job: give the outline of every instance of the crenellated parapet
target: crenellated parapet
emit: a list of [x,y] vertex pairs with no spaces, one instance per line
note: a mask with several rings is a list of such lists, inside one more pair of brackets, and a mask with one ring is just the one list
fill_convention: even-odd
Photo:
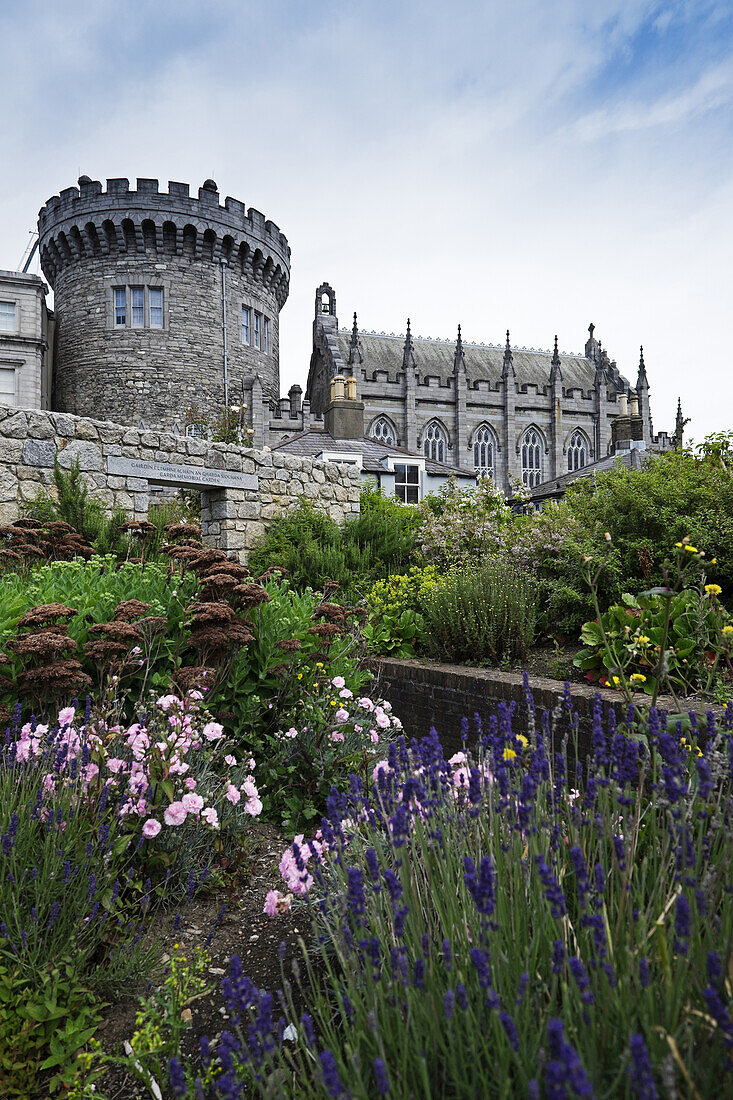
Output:
[[221,261],[272,294],[281,309],[289,293],[290,247],[279,227],[261,212],[228,195],[221,206],[217,185],[208,179],[193,197],[187,184],[169,181],[167,191],[160,191],[158,179],[137,178],[137,189],[131,189],[127,178],[108,179],[104,190],[102,183],[82,175],[76,187],[66,188],[46,202],[39,212],[39,247],[43,271],[53,288],[59,274],[72,264],[99,257],[143,256],[182,257],[218,265]]

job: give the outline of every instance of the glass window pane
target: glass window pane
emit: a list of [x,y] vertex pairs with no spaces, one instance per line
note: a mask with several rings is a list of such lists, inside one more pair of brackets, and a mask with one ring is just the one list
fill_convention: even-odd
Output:
[[241,322],[241,338],[243,343],[249,345],[250,341],[250,310],[246,307],[242,307]]
[[15,404],[15,370],[6,368],[0,368],[0,404],[11,405]]
[[127,322],[126,297],[126,288],[115,288],[114,293],[114,321],[115,327],[124,327]]
[[270,336],[269,329],[269,320],[266,316],[263,321],[263,349],[265,353],[269,353],[269,340]]
[[413,485],[408,485],[406,488],[406,503],[417,504],[419,492],[418,487]]
[[260,331],[261,315],[255,311],[254,317],[253,346],[258,349],[260,348]]
[[405,482],[406,466],[402,464],[396,464],[394,468],[396,481]]
[[407,466],[407,475],[406,479],[408,484],[414,485],[419,483],[418,468],[417,466]]
[[144,326],[144,288],[131,288],[132,317],[132,324],[138,326]]
[[150,327],[163,328],[163,293],[162,289],[156,288],[150,288],[149,295]]
[[16,306],[14,302],[6,301],[0,301],[0,330],[10,332],[16,331]]

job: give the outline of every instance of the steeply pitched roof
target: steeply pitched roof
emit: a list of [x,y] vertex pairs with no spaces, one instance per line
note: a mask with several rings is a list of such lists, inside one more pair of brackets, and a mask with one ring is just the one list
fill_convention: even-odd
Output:
[[383,459],[389,456],[401,459],[417,458],[424,459],[426,472],[431,475],[448,477],[452,476],[474,480],[473,474],[426,458],[422,455],[366,437],[358,439],[337,439],[324,429],[315,428],[292,436],[273,447],[272,451],[279,451],[304,456],[315,457],[322,452],[362,454],[362,467],[366,472],[385,473]]
[[[363,359],[360,370],[366,371],[367,379],[376,370],[387,371],[391,378],[402,372],[404,336],[360,331],[359,338]],[[426,339],[412,336],[416,369],[420,376],[438,376],[444,383],[453,377],[455,341]],[[470,381],[487,379],[495,386],[501,379],[505,346],[468,343],[463,339],[467,376]],[[533,384],[541,388],[549,385],[553,354],[551,350],[516,348],[512,347],[513,363],[518,386]],[[560,352],[560,366],[564,388],[588,391],[594,384],[596,363],[583,355]],[[337,340],[340,353],[344,361],[348,361],[351,330],[339,330]],[[628,389],[629,383],[616,371],[614,376],[609,366],[609,377],[620,388]]]
[[645,459],[655,452],[634,448],[614,453],[587,465],[575,471],[566,473],[535,486],[531,491],[531,496],[534,501],[542,500],[563,495],[569,484],[580,478],[592,477],[597,473],[611,470],[620,464],[628,469],[640,469]]

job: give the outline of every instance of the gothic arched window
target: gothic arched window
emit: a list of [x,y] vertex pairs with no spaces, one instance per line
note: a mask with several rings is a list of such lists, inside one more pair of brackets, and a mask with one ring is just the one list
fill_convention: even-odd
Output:
[[495,437],[491,429],[486,425],[482,425],[475,432],[473,438],[474,467],[477,476],[487,477],[493,480],[494,476],[495,450]]
[[431,421],[427,426],[424,432],[423,441],[424,452],[427,458],[442,463],[446,463],[448,442],[446,431],[438,421]]
[[528,488],[532,488],[541,483],[543,470],[542,455],[543,448],[541,436],[535,427],[531,427],[526,430],[522,439],[521,450],[522,476],[523,484]]
[[388,417],[380,416],[373,422],[370,433],[371,437],[379,442],[393,446],[396,444],[396,436],[394,428]]
[[588,464],[588,440],[584,432],[576,428],[571,435],[568,446],[568,470],[571,472],[579,469]]

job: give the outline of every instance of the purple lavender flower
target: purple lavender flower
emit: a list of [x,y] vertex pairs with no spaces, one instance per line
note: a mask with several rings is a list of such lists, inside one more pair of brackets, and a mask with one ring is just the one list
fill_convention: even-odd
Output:
[[515,1004],[519,1007],[523,1004],[529,982],[529,975],[527,972],[523,972],[520,976],[517,989],[517,993],[515,999]]
[[640,1100],[657,1100],[658,1092],[655,1083],[649,1053],[643,1038],[640,1034],[636,1033],[631,1036],[629,1043],[632,1062],[629,1067],[629,1071],[631,1086],[635,1096]]
[[462,1011],[466,1011],[469,1006],[469,1000],[465,986],[461,983],[459,983],[456,988],[456,999],[458,1006]]
[[365,858],[370,879],[374,891],[378,893],[381,889],[380,872],[379,861],[376,852],[372,847],[365,850]]
[[714,1018],[721,1033],[726,1046],[733,1049],[733,1023],[729,1010],[725,1005],[719,990],[710,985],[704,989],[703,995],[709,1014]]
[[169,1077],[175,1097],[185,1097],[187,1089],[185,1075],[183,1069],[177,1057],[174,1056],[169,1059],[168,1067]]
[[551,1019],[548,1024],[548,1047],[550,1058],[545,1068],[545,1083],[548,1100],[564,1100],[568,1095],[568,1084],[577,1097],[593,1098],[594,1094],[591,1083],[584,1070],[579,1056],[571,1044],[565,1039],[562,1021],[558,1019]]
[[546,898],[550,904],[551,913],[553,917],[560,918],[566,915],[567,911],[564,894],[561,886],[541,854],[536,857],[539,874],[544,887]]
[[586,862],[581,848],[577,846],[570,847],[569,853],[572,861],[576,876],[576,884],[578,899],[581,909],[585,909],[587,896],[590,892],[590,884]]
[[360,868],[352,867],[347,869],[348,884],[347,895],[347,904],[358,928],[363,925],[366,912],[366,901],[364,893],[364,887],[363,874]]
[[581,959],[576,956],[572,956],[568,959],[571,972],[581,995],[582,1002],[586,1005],[593,1005],[594,999],[587,973]]
[[324,1049],[320,1056],[321,1069],[323,1078],[324,1085],[329,1095],[333,1098],[339,1098],[344,1092],[344,1087],[339,1077],[338,1070],[334,1056],[328,1049]]
[[452,1019],[454,1014],[454,1010],[455,996],[453,990],[449,989],[444,993],[443,1003],[444,1019]]
[[674,944],[675,950],[681,954],[685,954],[689,946],[689,940],[691,927],[690,918],[690,908],[688,899],[685,894],[680,894],[677,899],[675,910],[675,939]]
[[446,971],[450,971],[452,967],[452,950],[450,942],[448,939],[443,939],[443,960]]
[[464,881],[480,913],[485,916],[489,916],[494,912],[496,900],[495,889],[495,877],[493,865],[490,856],[484,856],[481,861],[478,877],[473,860],[469,857],[464,858]]
[[510,1044],[515,1051],[519,1051],[519,1040],[515,1024],[511,1016],[504,1011],[500,1011],[499,1017]]
[[641,957],[639,961],[639,977],[642,988],[648,988],[651,980],[648,957]]
[[470,957],[478,975],[479,983],[483,988],[487,989],[491,984],[491,974],[489,960],[485,952],[477,947],[473,947],[470,952]]
[[378,1094],[383,1096],[388,1094],[390,1090],[389,1080],[386,1068],[384,1062],[378,1058],[373,1061],[373,1070],[376,1089]]
[[565,952],[563,943],[559,940],[555,940],[553,943],[553,949],[552,972],[559,975],[563,972],[565,957]]

